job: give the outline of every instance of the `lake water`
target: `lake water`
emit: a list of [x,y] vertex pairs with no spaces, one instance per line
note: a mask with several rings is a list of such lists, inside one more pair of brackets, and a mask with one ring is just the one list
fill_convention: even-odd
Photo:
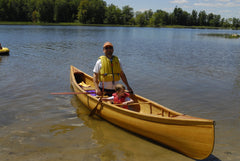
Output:
[[216,120],[215,148],[211,156],[205,161],[235,161],[240,160],[240,146],[239,141],[240,137],[240,39],[230,39],[215,37],[202,36],[198,34],[217,33],[240,33],[240,31],[224,30],[180,29],[154,28],[120,27],[44,26],[17,26],[0,25],[0,44],[10,49],[10,56],[1,56],[0,62],[0,158],[4,161],[12,160],[25,161],[44,161],[48,160],[89,161],[144,161],[148,160],[159,161],[190,161],[191,159],[119,128],[101,119],[95,119],[88,116],[89,110],[80,103],[74,95],[63,95],[53,96],[48,93],[55,92],[67,92],[71,91],[69,76],[70,65],[73,65],[91,75],[93,67],[97,59],[102,53],[102,46],[105,41],[111,41],[114,45],[115,53],[121,60],[129,82],[135,93],[151,99],[163,105],[179,112],[198,117]]

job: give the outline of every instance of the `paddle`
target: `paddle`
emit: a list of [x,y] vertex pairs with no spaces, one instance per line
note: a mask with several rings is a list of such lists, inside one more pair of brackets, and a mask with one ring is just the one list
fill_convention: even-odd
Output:
[[[54,93],[50,93],[50,94],[55,95],[70,95],[83,94],[94,94],[97,92],[58,92]],[[128,93],[133,94],[132,92],[125,91]]]
[[102,86],[102,91],[101,96],[97,104],[90,113],[89,116],[90,116],[94,115],[96,111],[99,104],[100,103],[102,102],[102,99],[104,95],[104,77],[103,75]]
[[[126,105],[133,105],[146,104],[151,104],[151,102],[141,102],[137,103],[130,103]],[[112,104],[115,105],[120,106],[124,104]]]
[[69,95],[82,94],[94,94],[97,92],[63,92],[59,93],[51,93],[49,94],[56,95]]
[[[133,92],[129,92],[130,94],[130,98],[136,103],[138,103],[138,99],[137,98]],[[136,109],[133,109],[137,112],[141,111],[140,110],[140,108],[139,104],[135,104],[134,108]]]
[[96,111],[98,106],[102,101],[103,95],[105,94],[102,94],[97,104],[90,113],[89,116],[90,116],[94,115]]

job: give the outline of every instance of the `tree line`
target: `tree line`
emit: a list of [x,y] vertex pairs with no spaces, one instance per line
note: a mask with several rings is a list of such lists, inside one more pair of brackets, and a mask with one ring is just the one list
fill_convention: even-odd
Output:
[[79,22],[85,24],[106,24],[127,25],[146,26],[159,27],[169,25],[197,26],[206,26],[217,27],[236,28],[240,27],[240,19],[234,17],[226,19],[218,15],[211,13],[207,14],[204,10],[199,12],[193,10],[189,13],[176,6],[173,11],[174,12],[169,13],[160,9],[154,12],[151,9],[146,11],[141,12],[141,11],[134,12],[133,8],[129,6],[125,6],[121,9],[117,6],[113,4],[108,5],[104,0],[0,0],[0,21],[14,21],[37,22],[48,22],[52,23],[56,22]]

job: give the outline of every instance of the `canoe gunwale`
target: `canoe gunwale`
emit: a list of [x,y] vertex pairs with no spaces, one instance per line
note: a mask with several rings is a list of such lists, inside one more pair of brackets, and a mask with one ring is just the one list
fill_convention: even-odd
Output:
[[[159,115],[147,114],[137,112],[122,108],[113,104],[110,104],[103,102],[101,104],[101,109],[105,108],[109,108],[110,110],[118,112],[123,114],[126,115],[140,119],[153,122],[161,123],[165,124],[178,125],[182,125],[187,126],[189,123],[189,126],[193,126],[193,125],[197,126],[206,125],[211,125],[214,123],[210,120],[196,119],[197,120],[189,119],[183,119],[175,117],[163,117]],[[187,117],[189,115],[182,115]],[[88,96],[91,97],[95,97],[93,96]],[[100,114],[100,112],[96,113],[99,114]],[[94,99],[96,98],[92,98],[90,99]]]
[[[126,109],[120,107],[106,102],[102,102],[98,107],[96,114],[106,120],[120,127],[135,133],[156,141],[173,149],[189,157],[194,159],[201,160],[207,158],[212,152],[214,147],[215,137],[215,122],[212,120],[194,117],[187,115],[182,114],[172,110],[146,98],[142,97],[138,95],[134,95],[138,98],[137,102],[151,102],[156,109],[163,109],[170,113],[177,114],[177,116],[171,117],[145,113],[141,112],[133,111]],[[77,84],[80,82],[76,80],[74,73],[79,73],[84,75],[84,80],[89,82],[92,86],[92,77],[78,69],[71,65],[70,82],[75,92],[87,92]],[[86,107],[87,106],[91,111],[98,101],[97,97],[90,94],[86,94],[82,95],[78,94],[77,96],[83,103]],[[144,108],[147,106],[143,106]]]
[[[101,109],[106,108],[107,108],[114,111],[122,113],[126,115],[131,116],[136,118],[141,119],[148,121],[157,122],[167,124],[186,125],[188,124],[192,126],[193,125],[211,125],[215,123],[213,122],[215,121],[206,119],[198,118],[194,117],[188,118],[189,116],[172,110],[165,107],[161,105],[160,109],[161,108],[170,112],[178,114],[180,116],[184,116],[184,118],[172,117],[163,117],[160,115],[149,114],[137,112],[122,108],[116,105],[107,103],[108,102],[102,102],[101,105]],[[74,92],[87,92],[77,84],[76,80],[72,80],[73,85],[79,90]],[[153,101],[147,99],[143,97],[136,94],[135,93],[136,97],[137,97],[145,100],[151,102],[152,105],[158,106],[159,104]],[[99,100],[94,96],[93,96],[90,94],[85,94],[89,97],[87,98],[97,102]],[[71,67],[72,69],[73,67],[75,71],[83,73],[86,76],[90,78],[92,77],[83,72],[79,70],[72,66]],[[89,109],[91,109],[92,108],[87,105]],[[97,114],[100,115],[99,111]],[[74,77],[74,76],[75,75],[71,76]]]

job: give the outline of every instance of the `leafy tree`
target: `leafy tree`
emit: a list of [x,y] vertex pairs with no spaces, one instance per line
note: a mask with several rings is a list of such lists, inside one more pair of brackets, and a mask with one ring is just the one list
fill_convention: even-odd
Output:
[[157,10],[152,16],[150,20],[150,25],[153,26],[158,26],[167,25],[168,21],[168,13],[162,10]]
[[187,12],[182,10],[181,8],[175,7],[173,14],[173,15],[175,19],[175,20],[174,24],[179,25],[189,25],[190,23],[190,14]]
[[185,11],[183,11],[181,18],[181,20],[180,25],[184,25],[189,26],[191,24],[190,19],[191,17],[189,13]]
[[151,19],[153,15],[153,11],[151,9],[149,10],[144,11],[144,15],[147,22],[148,23],[150,19]]
[[71,22],[75,21],[76,19],[77,21],[78,8],[81,0],[66,0],[68,1],[68,5],[70,12],[71,16],[68,17],[71,17]]
[[79,21],[83,23],[96,24],[102,24],[105,18],[106,2],[102,0],[82,0],[80,3],[79,7],[78,16]]
[[177,24],[176,15],[175,17],[174,13],[171,13],[169,16],[169,24],[172,25],[176,25]]
[[135,21],[137,25],[142,26],[146,26],[148,25],[150,20],[153,15],[153,14],[152,10],[148,10],[143,12],[138,11],[136,12],[136,16]]
[[91,1],[90,5],[91,3],[91,9],[92,15],[91,13],[92,17],[92,21],[91,23],[99,24],[103,24],[105,17],[106,6],[106,2],[102,0],[91,0],[90,3]]
[[89,1],[90,0],[82,0],[80,3],[78,10],[79,10],[78,13],[78,17],[79,21],[85,24],[86,24],[89,18],[89,13],[88,13],[89,11],[88,10],[90,6]]
[[8,15],[8,0],[0,0],[0,19],[1,21],[5,21],[9,20]]
[[213,26],[214,22],[213,24],[214,15],[215,14],[211,13],[207,15],[207,25],[210,26],[208,25]]
[[173,12],[174,17],[176,18],[175,25],[179,25],[183,22],[181,22],[182,20],[183,10],[181,8],[175,7],[174,11]]
[[26,4],[24,0],[9,0],[9,2],[8,0],[6,4],[6,1],[3,1],[2,4],[6,5],[4,9],[4,12],[5,16],[3,17],[6,17],[8,21],[23,21],[27,20],[27,9]]
[[219,15],[215,15],[212,13],[211,13],[207,15],[207,25],[209,26],[213,26],[217,27],[221,25],[220,24],[221,16]]
[[32,22],[39,22],[40,20],[40,15],[38,11],[34,10],[32,14]]
[[122,14],[123,24],[129,25],[130,23],[131,25],[131,21],[134,16],[133,8],[132,8],[128,6],[124,6],[122,9]]
[[54,10],[55,16],[55,21],[58,22],[73,22],[76,18],[76,17],[78,10],[77,11],[80,1],[78,0],[55,0],[55,12]]
[[38,7],[38,11],[40,15],[40,21],[45,22],[54,22],[54,0],[42,0],[40,1],[39,2]]
[[200,11],[198,16],[199,18],[198,17],[198,22],[200,26],[206,26],[207,24],[207,15],[205,11],[205,10],[201,11]]
[[19,0],[18,1],[16,0],[1,0],[0,3],[0,19],[2,20],[13,21],[15,20],[16,22],[18,18],[19,20],[18,12],[19,14],[19,9],[16,7],[20,7],[21,4]]
[[232,18],[225,19],[223,18],[221,23],[222,23],[223,28],[224,27],[228,27],[227,28],[231,27],[232,19]]
[[159,9],[154,13],[151,9],[143,12],[137,11],[134,18],[134,13],[133,9],[129,6],[124,6],[122,10],[113,4],[106,6],[106,2],[103,0],[0,0],[0,21],[27,21],[40,22],[38,21],[47,22],[73,22],[76,20],[86,24],[101,24],[105,23],[110,24],[124,24],[128,25],[132,24],[141,26],[145,26],[150,25],[150,26],[175,25],[181,25],[210,26],[219,27],[221,26],[226,27],[239,28],[240,26],[239,18],[223,19],[220,15],[216,15],[212,13],[208,14],[203,10],[199,12],[193,9],[191,14],[181,9],[182,8],[175,7],[172,13],[168,13]]
[[198,14],[196,10],[192,10],[192,13],[190,17],[190,24],[196,26],[198,25]]
[[122,19],[121,9],[120,9],[116,6],[112,4],[110,5],[106,8],[106,12],[105,14],[106,18],[105,19],[105,23],[110,24],[121,24],[122,22],[121,17]]
[[232,20],[232,24],[233,28],[238,29],[239,26],[240,28],[240,20],[236,18],[233,18]]
[[220,27],[221,23],[220,24],[221,18],[221,16],[219,15],[214,15],[213,21],[213,25],[216,27]]
[[27,6],[28,10],[27,16],[29,17],[29,21],[35,22],[39,22],[40,20],[40,13],[38,11],[38,2],[40,1],[32,0],[28,0]]
[[57,0],[55,1],[54,10],[54,18],[55,22],[68,22],[69,18],[68,15],[69,17],[69,9],[68,2],[64,0]]
[[137,11],[136,14],[136,19],[135,17],[136,24],[140,26],[144,26],[147,25],[147,21],[144,13],[143,13],[139,11]]

